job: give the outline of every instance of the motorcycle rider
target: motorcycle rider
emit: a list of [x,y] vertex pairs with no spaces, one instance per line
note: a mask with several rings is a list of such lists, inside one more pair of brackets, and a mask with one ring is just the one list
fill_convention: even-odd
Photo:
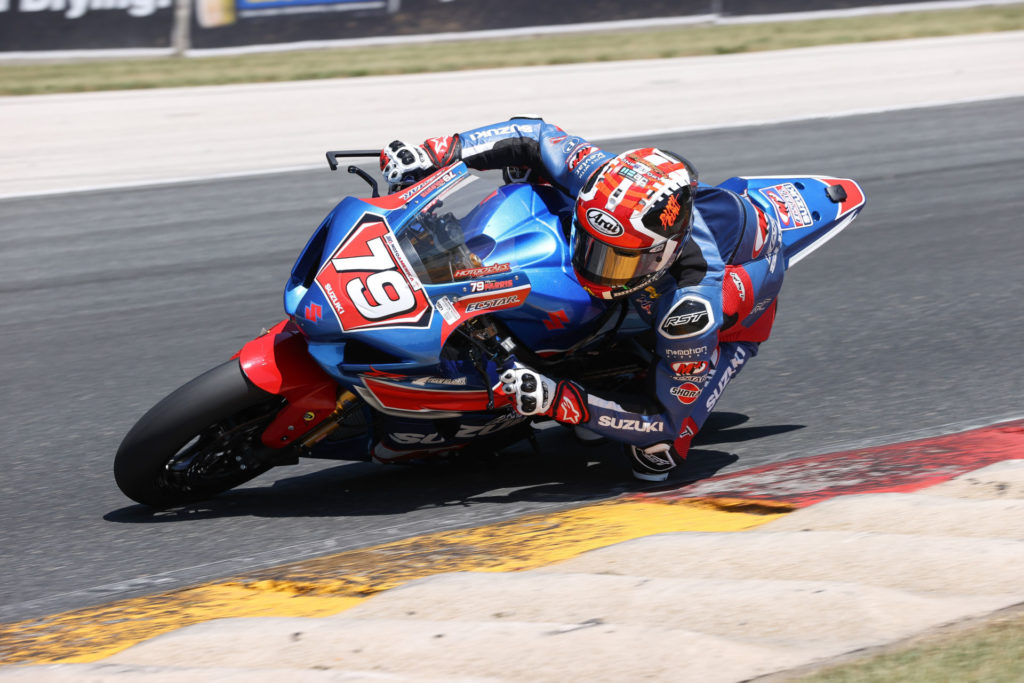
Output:
[[452,135],[431,138],[419,145],[393,141],[381,152],[380,168],[391,186],[413,181],[460,160],[476,170],[505,169],[506,179],[547,182],[575,200],[570,245],[576,278],[591,296],[603,300],[625,299],[654,331],[654,366],[644,394],[599,398],[574,381],[547,377],[523,365],[501,374],[502,388],[520,415],[543,415],[624,444],[637,479],[662,482],[687,454],[691,442],[726,387],[770,335],[784,270],[780,257],[781,235],[779,223],[745,198],[729,191],[699,183],[695,168],[681,156],[656,148],[635,149],[615,156],[538,118],[515,117],[507,121]]

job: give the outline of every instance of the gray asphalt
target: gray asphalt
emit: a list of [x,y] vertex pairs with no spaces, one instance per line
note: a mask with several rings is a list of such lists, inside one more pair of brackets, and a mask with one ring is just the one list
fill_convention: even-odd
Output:
[[[114,486],[110,465],[119,440],[143,411],[172,389],[231,355],[250,337],[281,318],[281,293],[290,265],[315,225],[345,192],[363,192],[358,180],[325,171],[0,201],[0,331],[3,384],[0,408],[0,619],[9,621],[192,583],[274,563],[613,496],[636,487],[612,449],[559,448],[564,435],[544,433],[553,455],[522,450],[484,461],[394,469],[362,463],[312,462],[271,471],[247,486],[203,504],[154,514],[129,502]],[[951,431],[1024,414],[1022,234],[1024,145],[1024,98],[993,102],[610,142],[612,151],[653,143],[684,153],[711,183],[733,175],[820,174],[854,177],[865,187],[869,205],[854,225],[788,274],[773,338],[728,391],[677,479],[683,480],[812,454]]]

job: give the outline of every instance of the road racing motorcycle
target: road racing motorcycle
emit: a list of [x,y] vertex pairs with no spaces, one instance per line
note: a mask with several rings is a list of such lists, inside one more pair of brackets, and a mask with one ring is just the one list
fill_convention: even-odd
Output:
[[[295,262],[283,292],[286,318],[244,345],[234,356],[171,393],[146,413],[124,437],[114,461],[115,482],[129,498],[149,506],[166,507],[203,499],[240,485],[275,466],[297,463],[300,457],[396,462],[446,454],[498,449],[532,435],[530,419],[517,414],[499,389],[498,374],[518,361],[551,376],[573,378],[593,390],[614,390],[642,380],[650,364],[649,328],[622,302],[601,302],[590,297],[575,280],[567,242],[573,201],[549,185],[498,181],[493,173],[475,173],[460,162],[382,197],[373,178],[355,165],[347,168],[370,184],[370,198],[345,197],[322,221]],[[864,193],[852,179],[817,177],[734,177],[720,185],[746,197],[781,226],[781,244],[766,244],[789,268],[849,225],[864,205]],[[329,166],[336,171],[339,158],[378,156],[372,149],[327,152]]]

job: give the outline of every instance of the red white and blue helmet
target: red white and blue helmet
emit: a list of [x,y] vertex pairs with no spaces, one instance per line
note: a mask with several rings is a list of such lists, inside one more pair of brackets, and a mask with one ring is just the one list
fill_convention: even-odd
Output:
[[690,163],[678,155],[655,148],[642,148],[625,152],[599,167],[583,187],[576,201],[571,238],[572,262],[580,284],[594,297],[606,299],[620,298],[645,287],[659,277],[679,256],[692,228],[694,196],[697,188],[697,173]]

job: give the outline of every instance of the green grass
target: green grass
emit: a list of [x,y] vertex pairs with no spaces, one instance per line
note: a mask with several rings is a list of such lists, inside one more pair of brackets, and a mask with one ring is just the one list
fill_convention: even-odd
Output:
[[71,62],[0,62],[0,95],[15,95],[302,80],[473,69],[739,53],[830,44],[966,34],[1024,29],[1024,3],[1015,5],[839,19],[728,26],[702,25],[654,30],[575,34],[497,40],[329,49],[216,57],[95,60]]
[[1019,683],[1024,680],[1024,612],[1018,609],[971,627],[950,629],[938,634],[917,639],[911,644],[880,655],[838,666],[820,670],[812,674],[790,680],[805,683],[875,683],[879,682],[908,683]]

